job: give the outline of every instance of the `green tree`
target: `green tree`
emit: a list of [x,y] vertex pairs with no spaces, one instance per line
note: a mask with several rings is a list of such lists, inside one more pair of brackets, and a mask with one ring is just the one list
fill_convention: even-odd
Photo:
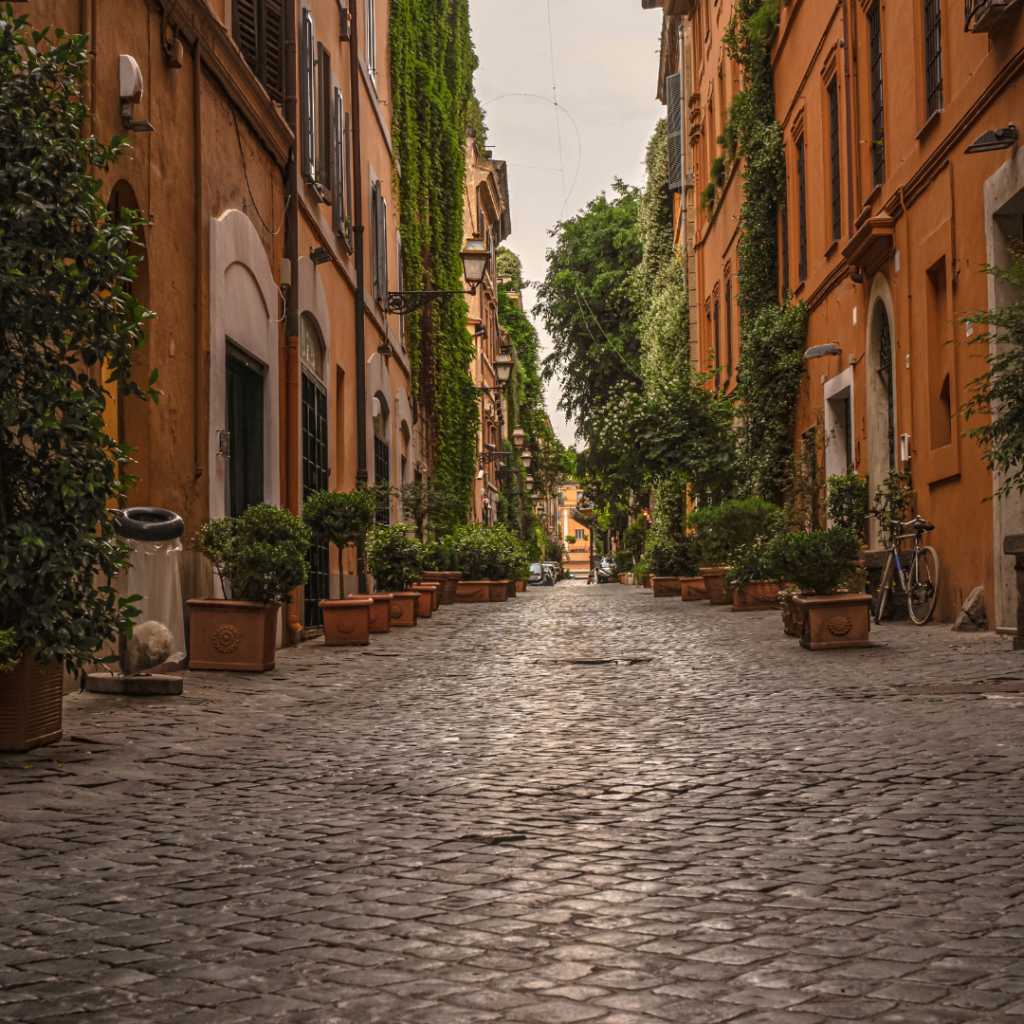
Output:
[[129,293],[140,256],[131,255],[140,219],[127,211],[116,221],[108,215],[93,169],[108,169],[117,159],[126,140],[115,138],[109,147],[83,133],[89,117],[79,93],[89,58],[85,36],[31,31],[26,15],[15,17],[9,4],[0,17],[0,406],[0,660],[11,660],[35,648],[44,662],[59,658],[69,670],[79,670],[103,643],[130,631],[135,608],[108,585],[110,577],[128,566],[129,549],[115,537],[110,510],[134,480],[126,472],[129,450],[105,433],[103,415],[107,401],[155,398],[156,371],[144,388],[131,379],[132,354],[144,343],[148,313]]
[[524,285],[522,274],[522,262],[518,255],[504,246],[498,246],[496,253],[497,268],[499,276],[509,278],[507,285],[510,290],[517,292],[521,291]]

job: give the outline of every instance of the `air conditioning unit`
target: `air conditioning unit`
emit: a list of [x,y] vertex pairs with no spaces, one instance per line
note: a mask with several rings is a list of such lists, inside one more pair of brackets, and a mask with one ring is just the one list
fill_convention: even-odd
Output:
[[1021,7],[1021,0],[965,0],[965,30],[977,33],[991,33],[1002,19]]

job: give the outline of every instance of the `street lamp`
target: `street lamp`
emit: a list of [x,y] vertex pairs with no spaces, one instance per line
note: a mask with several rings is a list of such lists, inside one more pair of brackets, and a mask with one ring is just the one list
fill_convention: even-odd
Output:
[[528,475],[525,480],[524,484],[525,488],[528,492],[532,491],[534,486],[534,479],[532,476]]
[[521,427],[517,427],[512,432],[512,440],[516,448],[521,448],[525,442],[525,432]]
[[522,452],[521,459],[523,466],[526,470],[529,470],[531,465],[532,460],[532,456],[531,451],[527,450]]
[[477,239],[469,239],[460,254],[463,265],[464,277],[470,288],[466,290],[436,290],[387,292],[387,311],[393,314],[404,315],[418,310],[437,299],[447,299],[457,295],[475,295],[477,287],[483,283],[490,257],[489,252],[483,240]]
[[509,382],[513,366],[513,359],[510,354],[505,353],[495,356],[493,363],[495,373],[499,382],[503,386]]

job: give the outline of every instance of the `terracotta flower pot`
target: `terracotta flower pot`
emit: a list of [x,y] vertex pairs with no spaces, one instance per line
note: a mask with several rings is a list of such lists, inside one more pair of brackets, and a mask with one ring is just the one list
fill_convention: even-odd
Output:
[[343,600],[326,600],[318,602],[323,616],[325,645],[332,646],[355,645],[367,645],[370,640],[370,617],[374,602],[373,598],[368,596],[354,596]]
[[780,601],[784,631],[785,635],[793,637],[800,637],[802,624],[802,609],[795,605],[794,600],[800,593],[787,592],[780,595]]
[[273,669],[275,665],[278,617],[281,605],[277,603],[248,602],[228,600],[191,599],[187,602],[190,614],[189,669],[201,669],[260,672]]
[[652,589],[651,577],[648,577],[642,580],[642,586],[647,589]]
[[680,583],[681,599],[684,601],[698,601],[706,598],[706,590],[703,577],[699,576],[696,577],[684,577],[680,578]]
[[727,567],[712,567],[708,568],[700,568],[699,572],[704,580],[706,591],[706,598],[713,605],[725,605],[731,603],[731,589],[725,577]]
[[508,594],[508,581],[503,580],[497,581],[489,581],[489,600],[492,602],[503,602],[507,600]]
[[416,592],[419,596],[417,601],[416,612],[418,618],[430,618],[432,615],[436,591],[436,585],[429,583],[417,583],[411,585],[411,590]]
[[62,735],[63,672],[59,660],[45,665],[36,661],[35,654],[31,652],[24,655],[10,671],[0,673],[0,751],[23,751],[60,741]]
[[527,586],[526,581],[516,581],[515,584],[516,592],[521,593],[526,592]]
[[732,590],[732,611],[771,610],[777,610],[779,606],[779,585],[771,581],[749,581],[741,587],[733,585]]
[[802,612],[800,635],[800,645],[807,649],[814,650],[869,646],[870,610],[873,600],[870,594],[841,594],[828,596],[795,596],[792,603]]
[[506,598],[514,598],[518,590],[518,584],[514,581],[509,580],[506,585]]
[[457,586],[456,603],[471,603],[486,602],[490,600],[490,585],[488,581],[473,581],[459,580]]
[[404,592],[393,592],[391,596],[390,609],[390,627],[414,627],[417,623],[417,609],[421,596],[419,591],[406,591]]
[[653,597],[669,597],[681,595],[681,583],[679,577],[652,577],[653,589]]
[[386,633],[390,631],[391,623],[391,610],[392,594],[388,592],[371,594],[373,604],[369,613],[369,633]]
[[435,582],[440,584],[438,595],[440,604],[455,604],[456,583],[462,574],[458,572],[436,571],[425,571],[422,578],[424,582]]

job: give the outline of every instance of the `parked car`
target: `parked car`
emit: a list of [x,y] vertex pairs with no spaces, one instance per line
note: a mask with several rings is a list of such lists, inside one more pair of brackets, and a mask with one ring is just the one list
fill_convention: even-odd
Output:
[[538,585],[551,586],[554,584],[554,579],[548,568],[542,563],[531,563],[528,584],[536,586]]
[[597,583],[609,583],[615,576],[614,566],[609,558],[602,558],[596,567]]
[[561,565],[556,562],[545,562],[541,564],[551,573],[553,582],[557,582],[564,578],[564,573]]

